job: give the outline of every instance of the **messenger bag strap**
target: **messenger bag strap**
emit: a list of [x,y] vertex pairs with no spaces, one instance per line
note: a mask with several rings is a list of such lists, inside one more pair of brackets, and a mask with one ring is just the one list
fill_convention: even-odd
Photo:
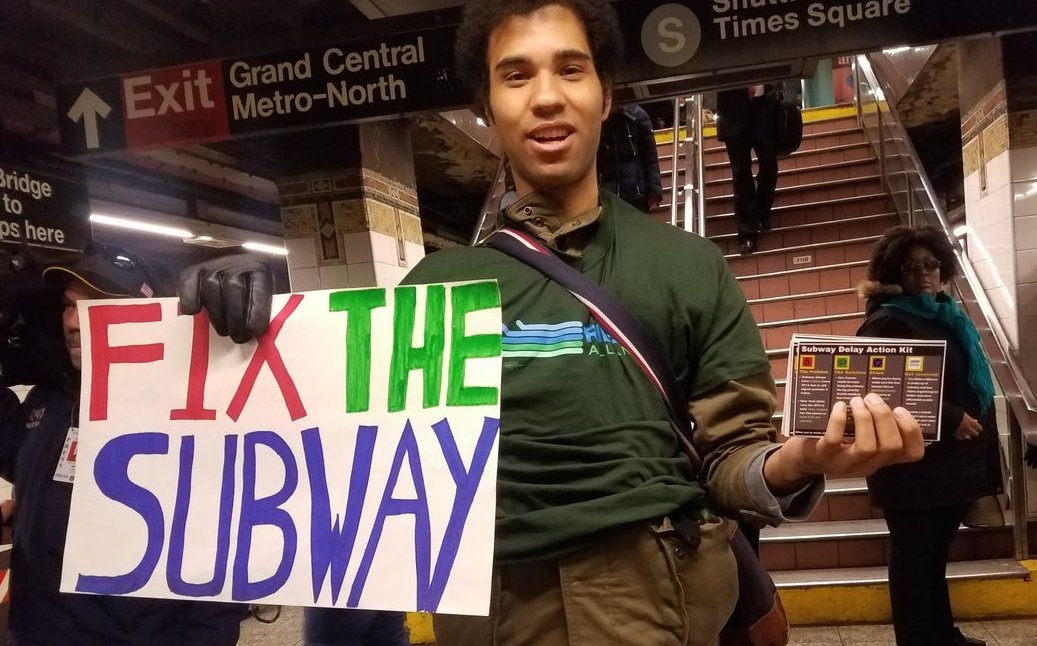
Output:
[[690,441],[695,426],[687,407],[687,402],[676,378],[666,359],[666,354],[650,331],[614,297],[598,284],[567,264],[531,235],[511,228],[504,228],[491,235],[483,244],[513,257],[536,269],[565,288],[587,307],[594,319],[612,336],[619,341],[657,389],[666,407],[683,449],[698,472],[702,471],[702,459]]

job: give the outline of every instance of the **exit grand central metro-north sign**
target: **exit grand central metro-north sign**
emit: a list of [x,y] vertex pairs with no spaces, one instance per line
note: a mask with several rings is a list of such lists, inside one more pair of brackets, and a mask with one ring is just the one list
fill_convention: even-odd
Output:
[[[468,101],[450,67],[457,26],[430,19],[437,27],[285,52],[197,62],[64,85],[57,91],[63,150],[68,156],[160,147],[309,128],[453,108]],[[952,3],[942,0],[689,0],[680,2],[620,0],[614,4],[623,26],[626,50],[618,80],[620,85],[657,79],[675,79],[808,58],[875,50],[891,46],[929,43],[978,34],[1037,28],[1037,3],[1033,0],[998,0]]]

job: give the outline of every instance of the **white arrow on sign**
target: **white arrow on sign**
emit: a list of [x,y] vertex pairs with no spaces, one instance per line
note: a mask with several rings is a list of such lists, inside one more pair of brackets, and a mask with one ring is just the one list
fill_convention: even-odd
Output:
[[109,114],[112,108],[108,104],[89,88],[84,89],[68,111],[67,116],[74,122],[83,121],[84,125],[86,144],[87,149],[96,149],[100,147],[97,118],[105,119]]

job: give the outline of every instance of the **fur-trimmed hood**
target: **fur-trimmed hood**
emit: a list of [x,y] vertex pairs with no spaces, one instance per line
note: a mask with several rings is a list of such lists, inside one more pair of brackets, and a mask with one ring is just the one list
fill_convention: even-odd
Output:
[[894,296],[903,294],[903,288],[899,285],[882,283],[877,281],[869,280],[864,280],[857,284],[856,290],[859,296],[866,299],[869,299],[875,296]]

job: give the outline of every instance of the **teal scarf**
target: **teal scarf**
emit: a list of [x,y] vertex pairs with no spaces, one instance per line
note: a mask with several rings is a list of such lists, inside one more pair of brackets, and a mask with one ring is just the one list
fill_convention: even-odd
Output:
[[946,329],[951,333],[965,351],[968,361],[968,383],[980,402],[981,414],[988,412],[992,407],[995,392],[990,372],[990,368],[981,345],[979,333],[970,319],[947,294],[941,291],[934,297],[927,294],[921,294],[914,296],[896,296],[882,303],[882,307],[893,307],[923,319],[929,320]]

